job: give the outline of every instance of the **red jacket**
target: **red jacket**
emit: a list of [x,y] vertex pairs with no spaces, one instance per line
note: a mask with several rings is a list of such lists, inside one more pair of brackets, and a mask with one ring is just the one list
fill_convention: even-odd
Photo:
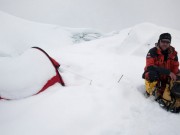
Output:
[[157,71],[161,74],[163,78],[168,75],[169,75],[170,72],[174,72],[172,73],[177,74],[179,70],[179,65],[177,53],[175,50],[175,48],[171,46],[165,51],[161,51],[161,49],[157,46],[153,48],[149,50],[149,51],[146,58],[146,65],[144,70],[146,71],[144,72],[148,72],[149,70],[153,70],[153,68],[156,68],[156,72]]

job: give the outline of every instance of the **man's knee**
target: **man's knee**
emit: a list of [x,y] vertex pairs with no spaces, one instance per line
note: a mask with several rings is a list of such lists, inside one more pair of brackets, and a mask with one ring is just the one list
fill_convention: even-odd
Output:
[[154,91],[156,87],[157,83],[157,81],[151,82],[147,80],[145,80],[145,87],[146,91],[149,95],[153,95],[152,94]]

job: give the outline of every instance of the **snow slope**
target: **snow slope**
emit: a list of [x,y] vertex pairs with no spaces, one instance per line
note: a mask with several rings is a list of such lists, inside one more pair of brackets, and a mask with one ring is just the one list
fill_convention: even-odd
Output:
[[92,29],[85,28],[77,29],[73,29],[62,27],[55,25],[37,23],[25,20],[8,14],[1,11],[0,12],[0,20],[1,18],[0,25],[0,30],[1,28],[0,35],[0,41],[1,47],[0,52],[0,56],[5,56],[3,57],[10,56],[14,56],[22,54],[22,52],[33,46],[38,46],[48,51],[55,50],[58,48],[68,45],[71,45],[76,40],[80,42],[79,40],[84,40],[77,38],[84,34],[85,32],[86,36],[84,37],[90,40],[98,38],[102,35],[99,31],[92,31]]
[[[68,31],[58,30],[66,38],[58,39],[53,38],[50,36],[45,38],[38,36],[45,33],[43,32],[50,27],[45,25],[37,34],[33,28],[29,34],[29,41],[34,41],[34,32],[39,38],[40,47],[48,48],[51,53],[61,64],[60,72],[66,83],[66,87],[61,87],[60,83],[51,87],[46,91],[38,95],[30,97],[25,99],[8,101],[4,100],[0,100],[0,130],[2,135],[10,135],[14,134],[23,135],[38,135],[42,134],[47,135],[161,135],[178,135],[180,121],[179,114],[172,114],[161,109],[157,103],[150,99],[146,99],[143,95],[144,89],[144,81],[141,77],[145,63],[145,57],[147,52],[157,41],[159,34],[163,32],[171,32],[173,39],[172,45],[179,51],[180,37],[180,32],[175,30],[158,26],[149,23],[145,23],[120,31],[114,32],[96,40],[74,44],[69,36],[74,31],[69,29]],[[22,28],[18,29],[16,37],[12,35],[8,35],[8,30],[3,30],[4,37],[12,40],[6,40],[7,47],[0,45],[1,54],[8,54],[12,57],[11,53],[18,55],[20,50],[22,51],[29,47],[25,43],[18,46],[19,44],[11,41],[18,38],[22,41],[25,37],[21,37],[23,29],[27,24],[34,26],[35,23],[24,22],[21,26]],[[50,51],[51,46],[46,43],[47,39],[49,43],[54,42],[58,45]],[[13,25],[9,23],[9,30],[15,29]],[[19,25],[19,19],[13,20],[15,24]],[[50,31],[58,35],[55,29]],[[37,46],[36,42],[31,42],[33,46]],[[1,55],[1,59],[7,59]],[[0,42],[3,43],[2,38]],[[60,43],[62,46],[58,46]]]

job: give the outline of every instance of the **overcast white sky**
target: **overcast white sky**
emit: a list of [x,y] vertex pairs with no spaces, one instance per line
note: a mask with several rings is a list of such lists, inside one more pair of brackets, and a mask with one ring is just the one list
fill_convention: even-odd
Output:
[[105,32],[109,32],[115,30],[120,30],[134,25],[139,23],[146,22],[150,22],[159,25],[180,30],[180,19],[179,15],[180,11],[180,0],[0,0],[0,10],[23,18],[35,21],[46,23],[57,24],[62,26],[73,27],[88,27],[98,29]]

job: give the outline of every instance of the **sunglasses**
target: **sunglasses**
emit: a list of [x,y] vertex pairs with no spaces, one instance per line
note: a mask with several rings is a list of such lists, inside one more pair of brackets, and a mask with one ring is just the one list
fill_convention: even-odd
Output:
[[170,44],[170,41],[166,40],[161,40],[161,44],[162,43]]

